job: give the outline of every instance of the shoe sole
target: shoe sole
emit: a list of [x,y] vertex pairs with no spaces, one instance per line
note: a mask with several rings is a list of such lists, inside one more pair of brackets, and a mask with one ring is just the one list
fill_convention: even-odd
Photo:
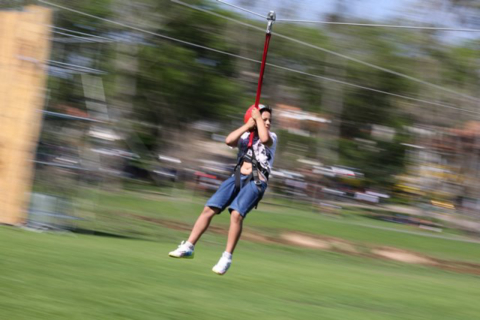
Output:
[[212,273],[213,272],[218,275],[223,275],[227,272],[221,273],[216,271],[212,269]]
[[169,257],[180,259],[193,259],[194,257],[194,255],[188,256],[177,256],[169,254]]

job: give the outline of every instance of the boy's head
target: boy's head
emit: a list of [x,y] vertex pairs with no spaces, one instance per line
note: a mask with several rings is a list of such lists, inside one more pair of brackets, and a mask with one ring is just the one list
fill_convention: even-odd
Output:
[[272,117],[272,109],[267,105],[259,105],[259,109],[262,119],[264,120],[265,126],[268,130],[270,130]]
[[[260,113],[267,129],[270,129],[271,124],[272,110],[268,105],[259,104],[258,107]],[[252,110],[256,107],[253,104],[247,111],[244,117],[244,121],[246,124],[251,117]]]

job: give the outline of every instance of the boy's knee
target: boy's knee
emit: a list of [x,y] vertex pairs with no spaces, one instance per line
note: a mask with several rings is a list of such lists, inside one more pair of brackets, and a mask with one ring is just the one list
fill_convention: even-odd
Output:
[[243,217],[238,211],[234,210],[231,213],[231,221],[234,222],[239,223],[243,221]]
[[211,217],[212,217],[219,212],[219,209],[217,208],[213,208],[206,206],[205,206],[201,214],[204,215]]

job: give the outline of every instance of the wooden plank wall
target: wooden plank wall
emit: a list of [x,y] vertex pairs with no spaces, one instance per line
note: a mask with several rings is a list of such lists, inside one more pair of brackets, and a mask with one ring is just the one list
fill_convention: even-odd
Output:
[[26,220],[34,167],[32,162],[36,148],[42,119],[42,111],[46,93],[47,63],[50,53],[50,29],[52,14],[50,9],[38,6],[28,6],[22,11],[8,11],[0,12],[0,223],[15,225],[22,224]]

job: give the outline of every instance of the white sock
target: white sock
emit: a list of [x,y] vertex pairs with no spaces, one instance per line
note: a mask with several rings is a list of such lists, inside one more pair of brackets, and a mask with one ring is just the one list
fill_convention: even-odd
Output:
[[222,257],[224,257],[230,260],[232,259],[232,254],[228,252],[225,251],[222,255]]
[[191,243],[187,241],[184,243],[187,245],[192,249],[194,249],[194,245]]

